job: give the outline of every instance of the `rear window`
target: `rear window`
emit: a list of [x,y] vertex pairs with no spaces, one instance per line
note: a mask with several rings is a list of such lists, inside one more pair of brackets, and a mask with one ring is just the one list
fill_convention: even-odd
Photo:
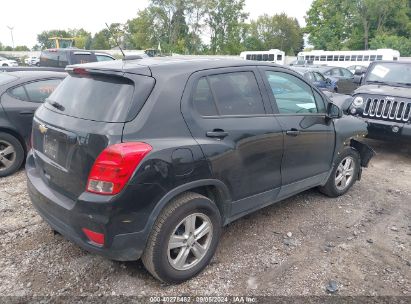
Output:
[[[61,84],[49,97],[46,104],[48,108],[54,111],[56,110],[64,114],[79,118],[97,121],[114,122],[123,122],[127,120],[128,113],[133,99],[134,86],[132,81],[126,78],[118,77],[98,76],[84,77],[69,75]],[[50,105],[56,101],[60,106],[57,108]]]
[[97,60],[96,56],[94,53],[86,52],[74,52],[72,55],[72,60],[71,64],[82,64],[92,62],[96,62]]

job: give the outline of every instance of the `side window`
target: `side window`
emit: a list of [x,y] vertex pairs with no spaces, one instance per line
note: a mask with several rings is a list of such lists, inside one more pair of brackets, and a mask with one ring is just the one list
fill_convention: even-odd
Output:
[[218,110],[221,115],[248,115],[265,114],[265,111],[261,94],[255,76],[253,72],[234,72],[231,73],[222,74],[207,76],[213,92]]
[[218,115],[217,109],[214,101],[213,96],[206,77],[202,77],[198,82],[196,87],[194,91],[193,98],[194,105],[197,111],[203,116],[213,116]]
[[45,101],[60,83],[63,79],[53,79],[51,80],[46,80],[34,82],[27,84],[24,86],[27,92],[29,99],[29,101],[39,103],[41,103]]
[[275,99],[280,114],[311,113],[318,113],[316,102],[313,92],[310,86],[300,79],[293,75],[281,72],[266,71],[266,76]]
[[29,101],[28,97],[23,85],[16,87],[8,91],[9,95],[10,95],[15,98],[24,101]]
[[343,76],[349,78],[355,77],[354,76],[349,70],[341,68],[340,70]]
[[111,57],[104,55],[96,55],[97,60],[98,62],[103,61],[112,61],[115,60]]
[[342,76],[340,72],[340,69],[336,68],[334,69],[332,69],[331,72],[331,76]]

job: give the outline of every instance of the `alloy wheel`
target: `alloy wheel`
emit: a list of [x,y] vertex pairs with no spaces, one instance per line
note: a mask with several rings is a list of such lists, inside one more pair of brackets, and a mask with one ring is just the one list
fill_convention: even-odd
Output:
[[16,159],[16,152],[14,147],[8,142],[4,140],[0,140],[0,171],[6,170],[10,168],[14,163]]
[[335,178],[335,185],[338,190],[343,191],[349,186],[353,178],[355,167],[355,161],[352,156],[348,156],[342,160],[338,166],[336,171]]
[[177,270],[187,270],[193,267],[201,261],[207,253],[210,247],[213,235],[213,226],[211,220],[207,215],[200,213],[195,213],[187,216],[178,224],[169,238],[168,247],[168,261],[173,268]]

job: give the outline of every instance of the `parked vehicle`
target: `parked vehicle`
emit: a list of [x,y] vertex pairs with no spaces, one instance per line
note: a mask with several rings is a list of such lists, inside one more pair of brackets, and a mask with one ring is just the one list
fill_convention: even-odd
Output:
[[36,113],[33,125],[33,147],[26,161],[29,194],[35,207],[52,228],[87,250],[117,260],[135,260],[141,257],[147,270],[160,280],[169,283],[178,283],[191,278],[204,269],[214,255],[221,234],[221,227],[247,214],[310,188],[317,187],[328,196],[335,197],[345,194],[361,175],[362,166],[366,166],[374,152],[359,140],[366,134],[366,123],[354,117],[346,116],[319,90],[295,72],[277,65],[239,60],[149,58],[126,62],[120,61],[69,67],[69,75]]
[[246,51],[241,53],[240,56],[242,59],[247,60],[261,61],[279,64],[284,66],[285,62],[285,52],[282,51],[277,49],[272,49],[268,51]]
[[314,50],[306,52],[300,52],[296,58],[300,61],[309,61],[316,65],[320,65],[322,64],[346,68],[350,66],[359,64],[363,66],[368,67],[370,63],[376,61],[389,60],[398,61],[400,57],[399,51],[391,49],[376,49],[378,50],[352,51],[332,51]]
[[31,130],[33,116],[35,111],[65,77],[68,73],[62,73],[38,71],[38,72],[29,71],[25,72],[0,72],[0,178],[14,173],[20,168],[30,147],[29,141]]
[[326,77],[320,72],[316,70],[311,70],[310,68],[306,67],[299,67],[296,66],[292,67],[292,71],[293,70],[300,74],[306,79],[312,82],[318,89],[334,92],[338,92],[338,86],[337,84],[338,80],[334,78],[330,77]]
[[67,48],[63,49],[50,49],[42,51],[40,57],[40,67],[51,67],[64,68],[68,65],[78,64],[82,64],[92,62],[114,60],[114,59],[111,55],[103,53],[96,53],[93,51],[84,50],[73,48]]
[[325,66],[320,66],[316,68],[316,69],[321,72],[327,77],[331,77],[337,80],[338,92],[343,94],[347,94],[351,95],[353,92],[358,86],[359,85],[354,82],[354,74],[352,73],[347,69],[339,67]]
[[392,61],[390,62],[376,62],[370,65],[367,72],[364,77],[357,77],[356,81],[362,85],[353,94],[354,98],[350,109],[350,113],[355,116],[361,117],[368,125],[369,137],[373,138],[388,139],[398,139],[411,140],[411,63]]
[[31,56],[25,59],[25,64],[31,66],[40,66],[40,58],[36,56]]
[[8,59],[4,57],[1,57],[0,55],[0,66],[3,67],[16,67],[18,66],[18,62],[16,60]]
[[352,66],[351,66],[347,68],[352,74],[357,75],[361,75],[363,76],[366,72],[367,71],[367,67],[360,65],[354,65]]

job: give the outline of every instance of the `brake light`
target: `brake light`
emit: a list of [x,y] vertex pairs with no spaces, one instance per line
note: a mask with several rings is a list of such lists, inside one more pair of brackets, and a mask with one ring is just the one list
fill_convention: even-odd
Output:
[[116,144],[108,147],[98,156],[90,172],[87,184],[87,191],[90,192],[105,195],[114,195],[119,193],[124,187],[131,177],[136,168],[143,159],[152,149],[150,145],[140,142],[131,142],[127,143]]
[[80,75],[88,75],[89,73],[86,69],[82,68],[74,68],[73,71],[73,73]]

